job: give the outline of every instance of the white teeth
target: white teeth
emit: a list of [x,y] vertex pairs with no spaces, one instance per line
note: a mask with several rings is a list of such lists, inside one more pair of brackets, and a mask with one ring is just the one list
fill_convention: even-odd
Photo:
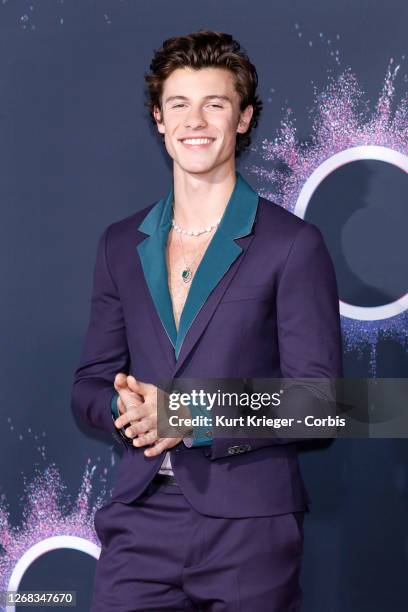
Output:
[[206,144],[211,142],[211,139],[205,138],[191,138],[189,139],[184,139],[183,142],[187,144],[196,145]]

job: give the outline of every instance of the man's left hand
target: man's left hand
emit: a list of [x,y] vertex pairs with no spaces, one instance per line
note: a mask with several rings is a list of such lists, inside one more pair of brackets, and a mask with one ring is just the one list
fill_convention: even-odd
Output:
[[143,403],[138,406],[131,407],[123,414],[115,420],[115,426],[119,428],[127,425],[134,421],[126,430],[126,435],[133,437],[133,445],[136,447],[141,447],[149,445],[153,445],[144,451],[145,456],[150,457],[156,456],[180,443],[183,438],[159,438],[157,430],[157,397],[158,389],[155,385],[136,380],[134,376],[127,376],[127,383],[129,390],[138,394],[143,397]]

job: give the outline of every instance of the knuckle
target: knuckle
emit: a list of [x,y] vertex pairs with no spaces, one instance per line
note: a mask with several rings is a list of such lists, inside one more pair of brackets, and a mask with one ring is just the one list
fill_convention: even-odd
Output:
[[145,425],[144,419],[140,419],[142,420],[138,421],[137,425],[139,433],[144,434],[146,430]]

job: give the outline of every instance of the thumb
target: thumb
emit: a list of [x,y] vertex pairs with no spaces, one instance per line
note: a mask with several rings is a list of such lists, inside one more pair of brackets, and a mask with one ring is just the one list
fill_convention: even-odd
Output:
[[134,392],[138,393],[143,396],[146,394],[146,391],[144,383],[142,381],[138,381],[134,376],[129,375],[128,377],[127,375],[127,384],[129,389]]
[[114,386],[115,390],[119,393],[119,392],[124,390],[128,388],[127,382],[127,378],[126,374],[122,373],[118,373],[115,377],[114,382]]

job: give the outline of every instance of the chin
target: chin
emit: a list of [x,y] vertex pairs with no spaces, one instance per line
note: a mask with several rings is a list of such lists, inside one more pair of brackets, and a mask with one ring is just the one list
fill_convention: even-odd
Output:
[[207,173],[213,170],[217,165],[213,163],[190,163],[179,163],[180,168],[184,171],[193,174],[202,174]]

